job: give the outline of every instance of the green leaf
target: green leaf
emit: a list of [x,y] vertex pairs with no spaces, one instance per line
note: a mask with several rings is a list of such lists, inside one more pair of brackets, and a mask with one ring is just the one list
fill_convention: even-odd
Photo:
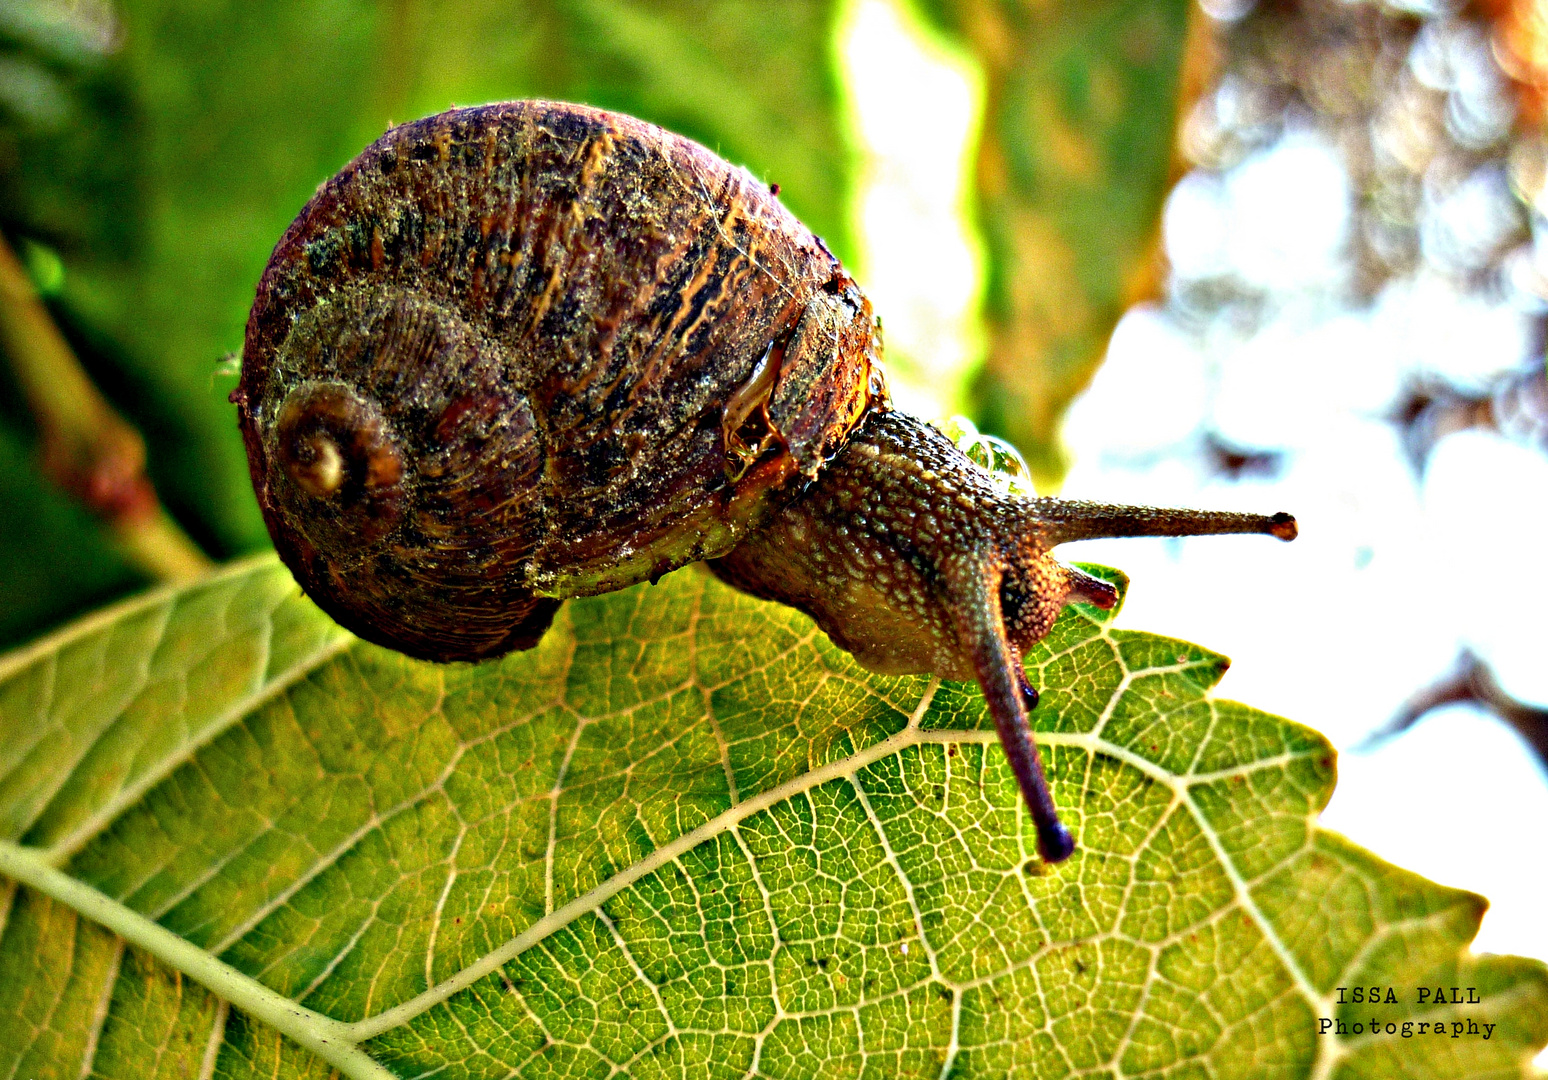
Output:
[[[975,687],[863,673],[798,613],[743,597],[693,569],[610,596],[570,602],[537,649],[478,666],[424,665],[348,638],[306,602],[274,561],[237,565],[200,586],[132,601],[0,662],[0,978],[0,1075],[21,1077],[266,1076],[609,1076],[1043,1076],[1090,1070],[1107,1076],[1517,1077],[1548,1036],[1548,973],[1539,962],[1467,953],[1485,902],[1391,867],[1313,824],[1333,785],[1334,755],[1322,737],[1291,722],[1208,696],[1226,660],[1194,645],[1113,628],[1094,608],[1073,607],[1027,663],[1044,699],[1035,713],[1055,792],[1081,844],[1069,863],[1045,867]],[[1400,1004],[1338,1004],[1339,987],[1392,986]],[[1417,987],[1474,988],[1478,1004],[1417,1004]],[[1426,1036],[1352,1034],[1372,1021],[1427,1024]],[[1318,1035],[1321,1017],[1352,1033]]]

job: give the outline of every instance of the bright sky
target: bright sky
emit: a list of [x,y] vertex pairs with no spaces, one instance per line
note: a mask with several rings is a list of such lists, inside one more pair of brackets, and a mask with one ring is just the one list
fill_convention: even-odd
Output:
[[[1063,493],[1084,498],[1296,513],[1303,531],[1292,546],[1257,537],[1102,541],[1066,546],[1063,556],[1121,566],[1134,581],[1120,625],[1190,638],[1234,658],[1219,693],[1315,726],[1341,749],[1339,786],[1322,822],[1397,864],[1491,899],[1475,949],[1547,958],[1548,776],[1512,730],[1483,713],[1462,706],[1441,711],[1373,752],[1351,750],[1416,690],[1446,670],[1464,643],[1485,658],[1516,696],[1548,704],[1548,571],[1542,540],[1548,533],[1548,459],[1487,432],[1446,437],[1417,480],[1402,456],[1395,429],[1381,418],[1409,372],[1429,371],[1471,380],[1520,365],[1530,336],[1522,308],[1461,298],[1437,278],[1423,278],[1389,288],[1367,315],[1328,315],[1325,305],[1292,306],[1247,344],[1190,337],[1154,306],[1136,308],[1119,325],[1106,363],[1070,415],[1065,435],[1076,461]],[[856,0],[844,46],[868,168],[861,206],[862,282],[885,321],[890,377],[904,406],[931,417],[954,411],[963,377],[978,352],[971,316],[981,282],[980,255],[960,211],[971,171],[970,138],[980,93],[971,70],[901,18],[891,0]],[[1251,282],[1315,296],[1320,285],[1336,286],[1350,213],[1349,185],[1337,156],[1315,133],[1294,131],[1220,180],[1194,173],[1173,192],[1163,221],[1169,258],[1186,277],[1231,268]],[[1196,449],[1206,428],[1240,445],[1286,451],[1286,466],[1274,479],[1229,483],[1205,475]]]

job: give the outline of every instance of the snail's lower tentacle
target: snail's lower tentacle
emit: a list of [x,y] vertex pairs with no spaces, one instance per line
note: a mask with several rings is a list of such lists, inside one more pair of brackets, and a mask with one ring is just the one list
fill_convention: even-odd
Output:
[[1090,603],[1102,610],[1110,610],[1117,605],[1118,591],[1111,583],[1071,566],[1066,566],[1069,592],[1068,601]]
[[1076,843],[1061,820],[1049,789],[1027,715],[1026,692],[1029,687],[1022,672],[1020,662],[1005,633],[1000,598],[1003,570],[981,560],[977,565],[960,565],[947,573],[958,601],[955,613],[964,649],[970,656],[1003,748],[1037,829],[1039,853],[1046,862],[1061,862],[1072,854]]

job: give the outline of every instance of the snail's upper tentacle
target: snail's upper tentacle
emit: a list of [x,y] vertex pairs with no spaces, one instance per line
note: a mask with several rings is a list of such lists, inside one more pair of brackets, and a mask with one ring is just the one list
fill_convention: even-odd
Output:
[[1294,540],[1299,529],[1293,516],[1282,512],[1270,515],[1224,511],[1202,511],[1186,509],[1120,505],[1039,497],[1030,502],[1040,540],[1048,547],[1077,540],[1105,538],[1215,535],[1234,534],[1267,534],[1285,541]]

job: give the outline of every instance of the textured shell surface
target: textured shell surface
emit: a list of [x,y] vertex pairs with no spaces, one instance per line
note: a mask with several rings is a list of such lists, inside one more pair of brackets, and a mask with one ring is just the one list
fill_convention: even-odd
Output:
[[433,659],[477,658],[535,642],[560,598],[609,591],[727,551],[824,464],[871,407],[885,403],[870,306],[830,253],[757,179],[692,142],[627,116],[552,102],[514,102],[447,112],[392,129],[322,187],[283,236],[263,274],[247,327],[237,405],[257,493],[280,553],[314,600],[361,636]]

